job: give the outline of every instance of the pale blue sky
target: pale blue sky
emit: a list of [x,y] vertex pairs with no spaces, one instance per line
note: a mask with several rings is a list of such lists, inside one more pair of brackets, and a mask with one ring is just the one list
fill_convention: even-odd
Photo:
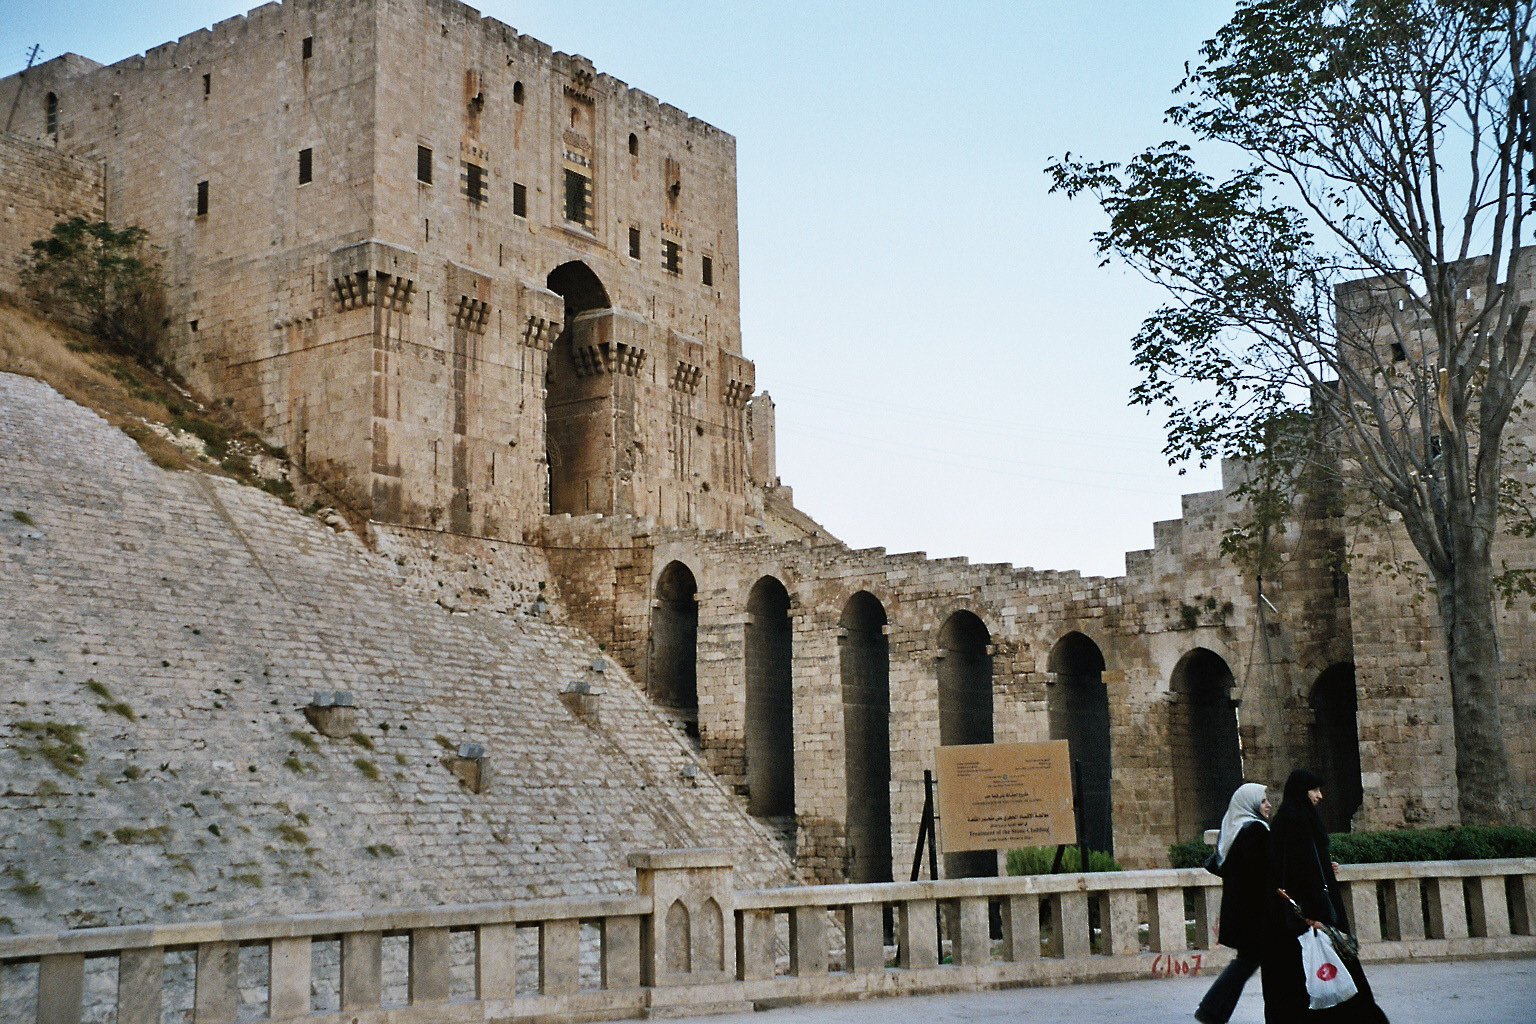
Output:
[[[1065,151],[1118,160],[1169,135],[1161,117],[1184,65],[1232,12],[1233,0],[1098,1],[769,3],[692,0],[484,0],[475,7],[737,136],[744,348],[778,407],[779,473],[803,508],[849,544],[1111,575],[1123,572],[1123,552],[1150,546],[1153,521],[1177,517],[1180,493],[1216,486],[1214,470],[1178,476],[1161,457],[1161,417],[1128,408],[1129,339],[1160,293],[1121,269],[1099,267],[1088,237],[1101,220],[1093,204],[1049,195],[1042,167]],[[0,75],[21,69],[34,42],[43,60],[71,50],[107,64],[258,5],[244,0],[0,0]]]

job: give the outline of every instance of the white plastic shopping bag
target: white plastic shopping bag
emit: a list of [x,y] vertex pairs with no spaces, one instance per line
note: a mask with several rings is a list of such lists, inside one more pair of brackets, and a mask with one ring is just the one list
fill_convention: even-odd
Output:
[[1342,1003],[1356,995],[1357,987],[1327,935],[1317,928],[1310,928],[1297,938],[1300,943],[1307,990],[1310,998],[1310,1009],[1324,1009]]

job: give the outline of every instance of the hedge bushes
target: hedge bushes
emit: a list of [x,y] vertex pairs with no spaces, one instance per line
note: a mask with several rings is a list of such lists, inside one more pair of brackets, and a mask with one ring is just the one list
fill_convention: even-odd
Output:
[[1175,868],[1201,867],[1214,848],[1207,845],[1201,838],[1177,843],[1169,847],[1169,853],[1170,865]]
[[1426,830],[1408,830],[1336,834],[1330,837],[1330,848],[1333,858],[1341,863],[1370,863],[1400,861],[1457,860],[1521,857],[1536,857],[1536,829],[1513,826],[1465,826]]
[[[1056,852],[1056,846],[1012,848],[1006,854],[1006,873],[1011,876],[1043,874],[1050,874]],[[1121,867],[1109,854],[1091,849],[1089,855],[1089,870],[1093,872],[1122,871]],[[1061,871],[1073,873],[1081,871],[1081,860],[1078,846],[1068,846],[1064,852]]]
[[[1536,857],[1536,829],[1513,826],[1452,826],[1436,829],[1338,833],[1330,835],[1330,849],[1333,859],[1341,863],[1371,863]],[[1189,840],[1169,847],[1170,864],[1176,868],[1201,866],[1212,849],[1201,840]]]

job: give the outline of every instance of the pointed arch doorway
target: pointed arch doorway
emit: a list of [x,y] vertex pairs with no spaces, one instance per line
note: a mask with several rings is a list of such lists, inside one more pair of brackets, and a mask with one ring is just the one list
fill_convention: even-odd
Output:
[[572,261],[556,267],[547,277],[546,286],[564,299],[564,318],[561,331],[552,345],[548,361],[545,406],[549,512],[579,514],[595,511],[608,511],[612,503],[611,467],[612,404],[603,376],[580,372],[571,344],[578,330],[578,319],[587,313],[612,307],[608,292],[596,274],[582,261]]

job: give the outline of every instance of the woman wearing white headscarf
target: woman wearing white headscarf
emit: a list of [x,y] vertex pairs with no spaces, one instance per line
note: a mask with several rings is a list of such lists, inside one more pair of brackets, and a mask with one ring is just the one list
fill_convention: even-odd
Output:
[[1246,983],[1261,963],[1261,944],[1268,939],[1273,900],[1270,885],[1268,822],[1271,807],[1264,784],[1245,783],[1234,792],[1222,821],[1214,862],[1207,865],[1224,880],[1218,923],[1218,941],[1238,953],[1212,985],[1193,1015],[1202,1024],[1227,1024]]

